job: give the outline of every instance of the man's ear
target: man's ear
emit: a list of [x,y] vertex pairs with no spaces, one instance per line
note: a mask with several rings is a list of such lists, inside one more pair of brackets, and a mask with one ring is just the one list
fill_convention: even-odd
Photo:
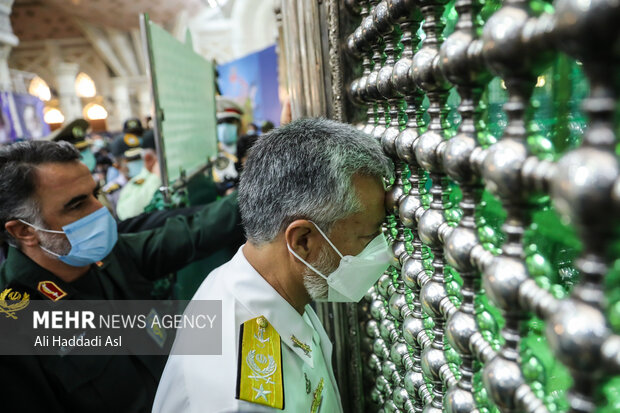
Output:
[[320,250],[322,243],[322,237],[318,232],[315,226],[309,220],[300,219],[292,222],[286,229],[284,235],[287,243],[293,251],[306,261],[314,259]]
[[5,223],[5,229],[20,245],[32,247],[39,245],[39,241],[35,231],[31,226],[25,224],[18,220],[11,220]]

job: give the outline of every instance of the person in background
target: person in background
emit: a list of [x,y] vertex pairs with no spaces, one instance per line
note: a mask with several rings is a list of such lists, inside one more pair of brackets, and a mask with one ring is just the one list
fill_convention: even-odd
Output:
[[236,145],[241,127],[241,116],[243,112],[240,106],[231,99],[221,96],[217,96],[216,105],[217,131],[218,147],[220,152],[224,152],[232,155],[236,155]]
[[[112,140],[112,144],[117,141],[121,138],[125,138],[128,140],[133,140],[133,137],[140,139],[145,131],[142,124],[138,118],[133,117],[126,120],[123,125],[123,129],[121,133],[115,136]],[[110,168],[108,168],[106,179],[106,182],[111,182],[115,180],[120,173],[119,167],[120,165],[115,164]],[[114,147],[112,147],[112,152],[115,153]]]
[[87,132],[91,125],[85,119],[79,118],[69,123],[53,132],[44,139],[57,142],[62,141],[67,141],[69,142],[80,151],[81,160],[89,169],[92,174],[95,170],[96,164],[96,158],[91,148],[91,144],[87,139]]
[[132,151],[135,155],[129,156],[125,151],[125,156],[127,160],[127,168],[130,179],[120,192],[116,208],[117,215],[120,220],[124,220],[133,217],[142,213],[144,209],[151,201],[157,190],[161,187],[162,183],[160,175],[158,159],[155,150],[154,133],[150,130],[143,135],[136,152]]
[[239,132],[241,128],[241,116],[243,113],[239,105],[230,99],[221,96],[217,96],[217,114],[216,112],[217,124],[218,154],[212,169],[212,174],[218,194],[222,195],[227,193],[234,188],[238,179],[238,173],[236,167],[238,161],[237,152],[237,144]]
[[96,161],[95,174],[99,177],[95,179],[104,185],[107,184],[108,170],[112,167],[114,163],[107,149],[105,147],[94,153],[95,159]]
[[111,151],[115,160],[114,165],[114,169],[118,171],[113,177],[108,174],[109,179],[103,189],[103,190],[114,206],[115,212],[117,205],[121,190],[131,178],[137,175],[142,169],[143,163],[141,157],[141,138],[132,133],[123,133],[116,136],[111,145]]
[[[101,176],[96,173],[96,158],[90,147],[90,143],[86,137],[90,124],[84,119],[76,119],[53,133],[47,136],[45,140],[57,142],[65,141],[71,144],[80,151],[80,160],[90,171],[99,188],[103,186],[103,181]],[[99,202],[103,205],[114,215],[115,213],[114,207],[105,194],[98,191],[97,195]]]
[[141,137],[145,131],[141,122],[138,118],[134,117],[126,119],[123,125],[123,133],[128,134],[132,134],[138,137]]
[[257,135],[259,134],[259,130],[258,126],[254,123],[250,123],[247,127],[247,131],[246,134],[249,135]]
[[90,137],[91,144],[91,148],[94,154],[99,154],[102,150],[106,155],[107,153],[107,144],[106,140],[104,136],[98,133],[92,133]]

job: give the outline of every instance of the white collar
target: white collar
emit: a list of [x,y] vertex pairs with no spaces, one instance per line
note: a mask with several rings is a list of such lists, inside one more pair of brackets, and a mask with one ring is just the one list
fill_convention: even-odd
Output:
[[[303,318],[250,264],[243,253],[243,245],[229,263],[232,264],[229,268],[230,274],[226,275],[226,281],[233,295],[255,316],[264,316],[274,327],[280,336],[282,341],[312,368],[314,359],[312,352],[308,354],[299,346],[294,343],[293,336],[300,342],[312,348],[312,342],[314,329],[305,322]],[[306,305],[305,310],[316,329],[317,317],[310,305]]]

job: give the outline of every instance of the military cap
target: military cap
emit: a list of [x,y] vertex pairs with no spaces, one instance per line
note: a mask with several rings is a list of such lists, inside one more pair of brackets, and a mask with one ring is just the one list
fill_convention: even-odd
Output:
[[121,133],[116,136],[113,141],[111,145],[111,150],[112,154],[116,157],[123,157],[131,158],[139,156],[141,153],[141,142],[140,138],[136,135],[131,133]]
[[142,137],[141,146],[144,149],[151,149],[155,150],[156,148],[155,142],[154,133],[152,129],[147,129],[144,133]]
[[216,112],[217,121],[220,122],[226,120],[236,120],[240,121],[243,111],[239,105],[231,99],[221,96],[216,96],[216,106],[217,114]]
[[130,133],[124,133],[117,135],[111,145],[111,152],[116,157],[123,156],[127,158],[133,158],[140,155],[142,149],[155,149],[155,144],[154,135],[152,130],[146,130],[141,138],[134,134]]
[[129,118],[124,122],[123,127],[123,132],[128,133],[135,134],[133,135],[141,136],[144,132],[144,130],[141,122],[138,118],[132,117],[133,118]]
[[48,135],[45,139],[57,142],[62,141],[66,141],[74,145],[77,149],[82,150],[88,147],[90,144],[86,138],[86,133],[90,126],[90,124],[84,119],[79,118],[73,121],[60,128]]

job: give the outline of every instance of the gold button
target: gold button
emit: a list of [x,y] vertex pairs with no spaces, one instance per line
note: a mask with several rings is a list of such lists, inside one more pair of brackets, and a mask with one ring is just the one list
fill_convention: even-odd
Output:
[[257,318],[257,324],[262,328],[266,328],[268,325],[267,319],[262,316],[261,316]]

